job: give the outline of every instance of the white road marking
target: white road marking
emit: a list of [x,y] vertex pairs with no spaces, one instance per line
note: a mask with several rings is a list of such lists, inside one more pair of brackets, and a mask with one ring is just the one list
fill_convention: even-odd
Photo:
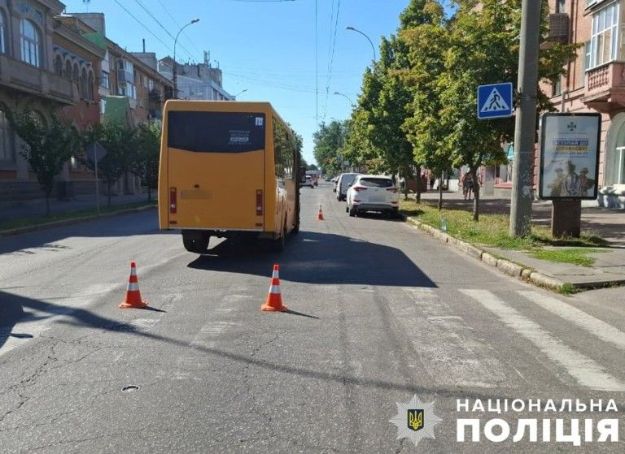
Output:
[[507,376],[504,364],[497,360],[490,346],[479,341],[473,336],[471,328],[466,325],[462,317],[452,313],[450,306],[443,301],[439,292],[431,288],[404,287],[401,292],[391,290],[385,291],[389,306],[418,355],[425,369],[440,385],[491,388],[499,386],[510,386],[512,375]]
[[625,384],[606,372],[598,363],[570,348],[547,332],[536,323],[525,317],[502,301],[495,295],[489,291],[473,289],[462,289],[461,292],[472,298],[494,314],[506,325],[530,341],[544,354],[551,360],[562,366],[582,386],[597,390],[612,391],[625,391]]
[[619,330],[613,326],[557,299],[553,297],[534,291],[519,291],[518,293],[541,307],[558,316],[572,323],[594,335],[603,341],[610,343],[622,349],[625,349],[625,333]]

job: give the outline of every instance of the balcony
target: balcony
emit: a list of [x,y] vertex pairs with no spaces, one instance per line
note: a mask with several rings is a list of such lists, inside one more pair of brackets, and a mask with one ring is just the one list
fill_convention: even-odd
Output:
[[73,104],[79,100],[78,93],[72,83],[64,78],[44,69],[32,66],[23,62],[4,55],[0,55],[0,84],[24,92],[43,97],[65,104]]
[[605,113],[610,112],[615,109],[625,107],[625,63],[621,62],[614,62],[593,69],[586,72],[584,96],[582,100],[588,107]]

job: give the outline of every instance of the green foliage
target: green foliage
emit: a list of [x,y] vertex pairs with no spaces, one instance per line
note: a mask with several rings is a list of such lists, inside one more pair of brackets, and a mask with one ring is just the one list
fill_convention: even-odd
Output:
[[446,221],[448,234],[477,246],[488,246],[506,249],[527,251],[538,258],[546,260],[589,266],[595,261],[587,254],[601,252],[597,247],[604,244],[595,237],[586,234],[579,238],[562,239],[553,237],[549,229],[544,226],[534,226],[532,234],[525,237],[515,238],[508,236],[509,218],[508,214],[489,214],[483,215],[484,222],[477,223],[472,218],[472,214],[463,209],[448,209],[440,210],[426,203],[417,204],[414,200],[400,202],[400,208],[403,213],[435,228],[439,228],[443,217]]
[[25,112],[17,114],[8,113],[9,121],[16,132],[25,143],[21,152],[22,156],[27,160],[38,181],[46,197],[46,215],[49,215],[49,199],[54,187],[55,178],[61,171],[64,164],[79,150],[79,135],[74,127],[62,124],[54,115],[46,122],[29,112]]
[[[139,161],[139,156],[137,142],[137,130],[121,123],[111,122],[105,122],[105,123],[93,125],[83,134],[83,143],[86,145],[98,142],[106,149],[107,153],[98,163],[98,176],[102,178],[107,185],[108,195],[108,205],[111,206],[111,195],[112,185],[127,172],[137,167],[137,161]],[[90,169],[94,170],[96,165],[92,162],[86,159],[85,163]]]
[[148,191],[148,201],[151,201],[151,189],[157,188],[158,182],[158,174],[161,134],[161,127],[156,123],[140,124],[136,131],[136,153],[131,164],[131,171],[141,178]]
[[313,154],[323,173],[331,173],[335,174],[341,172],[344,159],[342,151],[345,143],[345,138],[348,125],[347,122],[332,121],[328,124],[323,123],[319,126],[319,130],[313,134],[314,146]]

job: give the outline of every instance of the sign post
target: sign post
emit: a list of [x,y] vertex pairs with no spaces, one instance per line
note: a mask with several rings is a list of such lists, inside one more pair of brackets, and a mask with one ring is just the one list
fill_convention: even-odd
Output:
[[546,113],[541,118],[541,147],[539,181],[539,198],[553,201],[552,220],[552,236],[557,237],[568,236],[579,237],[581,232],[581,200],[592,200],[597,198],[597,185],[599,169],[599,147],[601,120],[601,115],[597,113]]
[[96,202],[98,216],[100,213],[99,190],[98,165],[99,161],[106,156],[107,150],[97,142],[94,142],[86,147],[86,153],[87,159],[94,163],[95,176],[96,184]]

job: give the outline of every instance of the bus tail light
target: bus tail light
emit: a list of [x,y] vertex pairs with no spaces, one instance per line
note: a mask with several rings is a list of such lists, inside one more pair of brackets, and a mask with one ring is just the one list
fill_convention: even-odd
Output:
[[169,203],[170,201],[169,210],[170,214],[176,214],[177,212],[177,190],[175,187],[171,187],[170,190],[170,194]]
[[263,214],[263,191],[261,190],[257,190],[256,193],[256,215],[258,216],[262,216]]

